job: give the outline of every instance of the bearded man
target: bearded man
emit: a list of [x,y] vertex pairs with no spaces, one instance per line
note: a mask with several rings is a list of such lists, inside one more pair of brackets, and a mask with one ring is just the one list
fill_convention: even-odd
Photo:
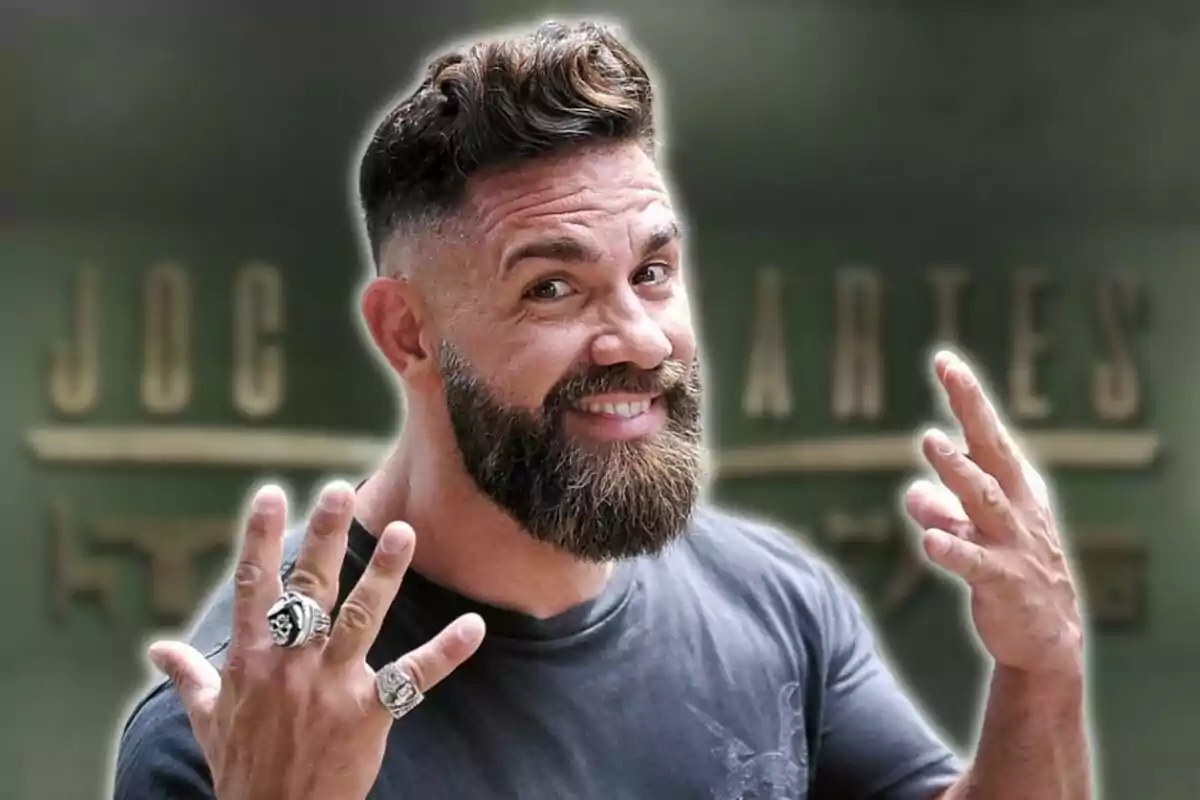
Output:
[[407,417],[390,456],[358,486],[329,485],[304,528],[286,532],[285,497],[266,487],[253,500],[234,574],[209,603],[188,642],[157,642],[149,655],[169,678],[143,697],[123,730],[115,775],[116,797],[131,800],[360,800],[364,798],[484,798],[634,800],[668,798],[1084,799],[1090,792],[1080,611],[1043,484],[1018,451],[967,366],[949,353],[937,357],[936,376],[963,428],[970,455],[938,431],[924,436],[924,452],[942,484],[918,483],[906,498],[930,558],[969,584],[976,627],[995,664],[978,752],[964,763],[936,736],[883,661],[856,597],[825,564],[786,533],[702,503],[701,381],[682,226],[659,166],[651,79],[631,49],[603,26],[548,24],[526,34],[490,39],[436,59],[415,91],[387,114],[366,146],[360,173],[361,203],[377,276],[364,292],[361,311],[375,345],[403,386]]

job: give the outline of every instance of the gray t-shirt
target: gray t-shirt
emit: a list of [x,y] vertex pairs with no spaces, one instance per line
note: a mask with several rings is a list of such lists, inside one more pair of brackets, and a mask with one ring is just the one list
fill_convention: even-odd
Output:
[[[381,773],[369,798],[572,800],[645,800],[703,798],[707,800],[884,798],[888,800],[927,800],[951,785],[962,767],[902,692],[879,655],[856,600],[827,567],[784,533],[705,507],[698,510],[691,533],[661,556],[622,563],[599,598],[543,621],[476,603],[409,572],[367,661],[376,668],[425,641],[450,620],[467,611],[481,613],[489,632],[478,653],[429,694],[424,703],[392,728]],[[176,692],[166,683],[155,686],[133,712],[120,741],[114,793],[121,800],[212,798],[211,778]],[[219,665],[230,629],[231,585],[220,587],[193,634],[193,644]],[[355,526],[340,578],[343,596],[361,575],[376,539]],[[301,533],[290,534],[287,551],[293,559]]]

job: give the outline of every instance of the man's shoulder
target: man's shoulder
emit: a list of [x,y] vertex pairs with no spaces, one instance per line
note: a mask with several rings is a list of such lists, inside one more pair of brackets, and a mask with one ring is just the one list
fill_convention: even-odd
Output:
[[705,582],[734,602],[758,606],[783,604],[793,613],[801,613],[820,626],[831,605],[845,599],[846,586],[836,569],[802,532],[790,530],[781,524],[710,505],[704,505],[697,509],[690,533],[683,541],[676,558],[683,560],[685,570],[701,574]]
[[712,505],[702,505],[697,510],[686,546],[698,561],[751,578],[777,576],[795,580],[823,580],[830,569],[826,559],[811,543],[804,532],[789,529],[778,523]]

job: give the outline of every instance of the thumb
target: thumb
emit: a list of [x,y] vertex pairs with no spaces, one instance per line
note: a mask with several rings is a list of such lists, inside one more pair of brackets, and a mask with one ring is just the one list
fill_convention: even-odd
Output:
[[199,720],[205,718],[211,713],[221,686],[220,674],[198,651],[185,643],[173,641],[160,641],[151,645],[148,651],[149,660],[170,679],[179,695],[194,727]]

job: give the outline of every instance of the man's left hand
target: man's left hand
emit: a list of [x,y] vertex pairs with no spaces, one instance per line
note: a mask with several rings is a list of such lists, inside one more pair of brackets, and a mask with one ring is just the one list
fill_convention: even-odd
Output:
[[962,360],[944,351],[935,358],[935,371],[952,411],[961,424],[967,450],[957,447],[945,433],[935,430],[924,434],[922,452],[944,485],[919,480],[904,497],[908,512],[923,530],[923,548],[933,562],[962,578],[970,586],[972,614],[980,639],[997,664],[1030,674],[1076,676],[1083,670],[1082,623],[1080,607],[1072,575],[1062,549],[1046,483],[1018,448],[974,374]]

